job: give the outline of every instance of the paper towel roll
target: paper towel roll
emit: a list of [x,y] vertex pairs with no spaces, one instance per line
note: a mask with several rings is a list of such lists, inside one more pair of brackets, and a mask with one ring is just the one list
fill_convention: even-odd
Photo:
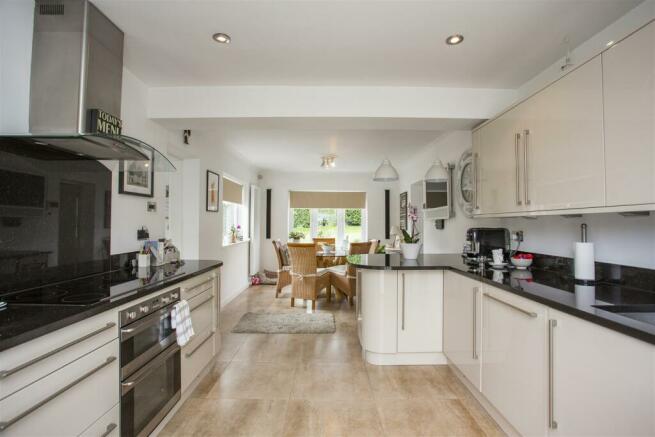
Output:
[[584,242],[575,242],[574,257],[574,262],[575,266],[574,271],[575,279],[586,280],[595,280],[595,268],[594,247],[594,243]]

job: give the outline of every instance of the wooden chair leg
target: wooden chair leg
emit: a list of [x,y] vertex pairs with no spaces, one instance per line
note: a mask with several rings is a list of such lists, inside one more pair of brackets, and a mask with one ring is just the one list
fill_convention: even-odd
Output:
[[312,310],[316,310],[316,300],[312,300],[311,303],[312,301]]
[[332,288],[329,284],[326,288],[327,298],[327,302],[331,302],[332,292]]
[[281,288],[279,284],[277,286],[276,284],[276,289],[275,298],[278,298],[281,291]]
[[353,307],[352,306],[354,302],[354,300],[352,296],[349,296],[347,297],[348,301],[349,307]]
[[291,307],[294,307],[295,300],[296,299],[292,297],[291,300]]

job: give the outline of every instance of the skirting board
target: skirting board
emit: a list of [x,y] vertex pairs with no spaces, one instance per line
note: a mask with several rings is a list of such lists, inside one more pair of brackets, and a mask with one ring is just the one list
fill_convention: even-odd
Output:
[[520,437],[520,434],[502,415],[467,379],[452,363],[451,361],[447,359],[447,364],[456,376],[484,409],[508,436],[513,437]]
[[367,362],[374,365],[442,365],[447,364],[447,360],[444,354],[439,352],[429,353],[400,353],[388,354],[365,351],[364,355]]

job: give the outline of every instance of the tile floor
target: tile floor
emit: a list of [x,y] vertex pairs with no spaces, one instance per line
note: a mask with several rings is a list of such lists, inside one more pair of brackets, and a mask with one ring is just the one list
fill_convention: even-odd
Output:
[[[504,434],[495,423],[446,366],[371,366],[363,361],[357,337],[354,310],[342,299],[335,299],[329,304],[323,299],[318,301],[317,310],[334,312],[337,328],[335,334],[231,334],[231,329],[247,311],[260,312],[291,311],[288,291],[276,300],[272,286],[256,286],[248,289],[228,304],[220,314],[220,327],[223,343],[214,368],[203,380],[162,432],[161,436],[437,436],[499,436]],[[300,305],[295,311],[305,311]]]

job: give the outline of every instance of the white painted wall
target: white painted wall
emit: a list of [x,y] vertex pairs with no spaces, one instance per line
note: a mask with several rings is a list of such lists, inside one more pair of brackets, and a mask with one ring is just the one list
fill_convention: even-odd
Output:
[[[400,174],[399,185],[399,192],[409,191],[411,184],[422,179],[435,159],[440,159],[444,164],[448,162],[456,165],[461,155],[472,146],[472,135],[470,131],[454,131],[440,137],[421,151],[415,154],[399,165],[398,170]],[[464,216],[455,197],[455,216],[445,221],[444,230],[437,230],[434,226],[433,221],[428,221],[423,224],[423,234],[421,238],[424,253],[461,253],[466,231],[469,227],[495,226],[498,221],[490,219],[471,219]],[[398,197],[394,202],[398,203]]]
[[[223,247],[222,242],[223,216],[222,204],[218,213],[206,211],[206,174],[207,170],[227,176],[245,186],[245,207],[249,208],[248,196],[249,185],[257,181],[257,169],[247,163],[246,159],[230,150],[229,146],[216,140],[217,136],[210,131],[193,131],[191,138],[191,144],[184,148],[196,158],[185,160],[184,175],[184,242],[190,244],[197,242],[197,251],[199,259],[217,259],[223,261],[221,284],[221,305],[224,306],[248,286],[249,250],[249,243],[242,243]],[[222,198],[222,182],[221,184],[221,200]]]
[[277,262],[271,242],[273,238],[287,242],[288,236],[289,191],[360,191],[367,193],[368,238],[384,240],[384,189],[391,189],[391,207],[390,212],[392,225],[398,223],[399,211],[397,182],[388,183],[374,182],[370,173],[332,173],[328,171],[322,172],[291,173],[272,171],[263,171],[260,186],[265,189],[272,188],[271,213],[271,239],[262,238],[262,268],[270,270],[277,270]]

